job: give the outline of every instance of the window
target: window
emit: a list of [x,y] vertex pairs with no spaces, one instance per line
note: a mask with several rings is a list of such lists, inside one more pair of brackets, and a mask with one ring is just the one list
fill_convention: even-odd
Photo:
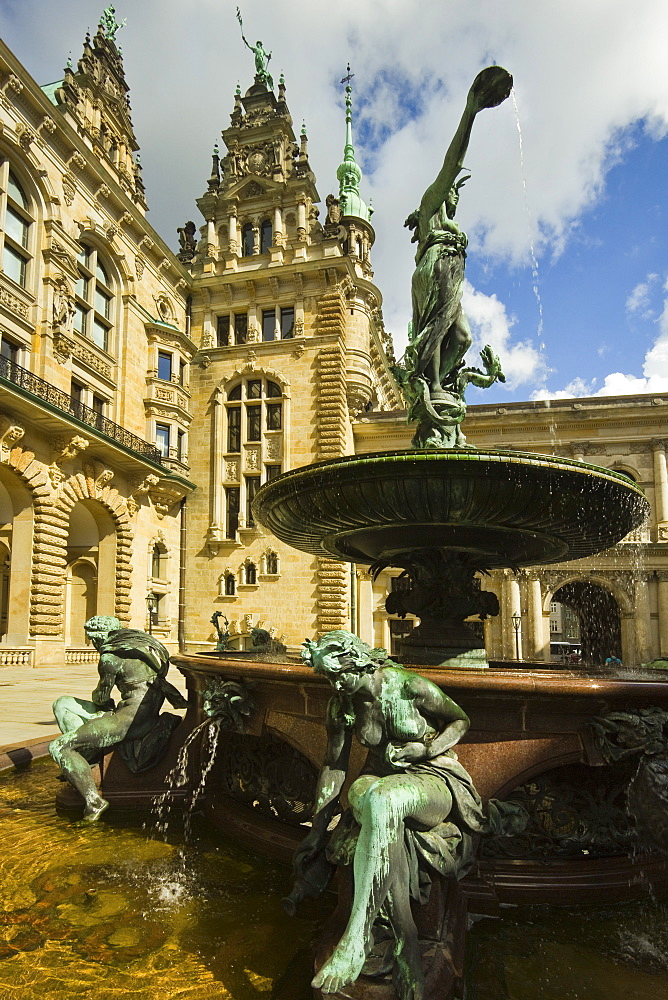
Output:
[[229,346],[230,332],[230,318],[228,314],[217,317],[217,346]]
[[282,403],[273,403],[266,406],[267,420],[267,430],[280,430],[282,426]]
[[88,338],[105,351],[109,350],[113,315],[113,294],[110,278],[95,248],[82,243],[78,259],[79,274],[75,291],[76,298],[74,322],[74,329],[80,334]]
[[100,416],[104,416],[107,400],[99,396],[94,394],[92,398],[92,409]]
[[18,344],[3,334],[0,337],[0,356],[13,364],[17,364],[18,362],[20,348]]
[[79,383],[72,379],[71,383],[71,387],[70,394],[72,401],[79,404],[83,403],[83,397],[85,389],[83,385]]
[[270,482],[276,478],[281,475],[281,465],[272,464],[272,465],[265,465],[266,481]]
[[173,361],[172,354],[168,352],[160,351],[158,353],[158,378],[165,381],[171,381],[172,377],[172,371]]
[[226,596],[234,596],[236,589],[236,582],[234,574],[230,573],[226,573],[224,583],[224,591]]
[[247,441],[261,441],[261,405],[250,405],[246,407],[247,419],[247,433],[246,437]]
[[294,336],[294,307],[285,308],[281,307],[280,312],[280,323],[281,339],[292,339]]
[[262,311],[262,335],[263,341],[273,341],[275,336],[275,328],[276,324],[275,309]]
[[234,315],[234,330],[235,344],[247,344],[248,326],[248,318],[246,313]]
[[266,385],[266,395],[271,398],[280,398],[283,394],[280,386],[272,381],[268,381]]
[[248,223],[242,227],[241,242],[242,240],[242,256],[250,256],[253,254],[254,246],[254,236],[252,224]]
[[246,476],[246,526],[250,528],[255,526],[251,505],[256,494],[260,487],[260,476]]
[[159,452],[162,457],[169,457],[170,443],[170,426],[162,423],[156,423],[156,446]]
[[151,577],[154,579],[164,579],[163,573],[164,569],[163,564],[164,560],[163,558],[164,554],[157,543],[152,547],[151,562]]
[[3,231],[0,235],[2,243],[2,269],[9,278],[22,287],[27,287],[29,279],[29,272],[32,255],[30,251],[34,219],[31,213],[31,205],[26,193],[6,161],[0,167],[0,217]]
[[228,429],[228,444],[227,451],[231,453],[236,453],[240,451],[241,445],[241,407],[231,407],[227,409]]
[[413,628],[413,620],[404,619],[406,620],[389,619],[390,635],[390,654],[394,656],[399,655],[400,649],[401,641],[409,635]]
[[277,553],[271,551],[266,554],[266,575],[278,575],[278,557]]
[[257,584],[257,570],[255,564],[252,562],[247,562],[245,568],[245,581],[247,585],[253,585]]
[[260,253],[263,254],[269,253],[269,249],[272,244],[273,235],[272,228],[272,223],[268,220],[264,220],[261,225],[260,232]]
[[227,487],[226,492],[226,537],[235,539],[238,531],[240,502],[240,487]]

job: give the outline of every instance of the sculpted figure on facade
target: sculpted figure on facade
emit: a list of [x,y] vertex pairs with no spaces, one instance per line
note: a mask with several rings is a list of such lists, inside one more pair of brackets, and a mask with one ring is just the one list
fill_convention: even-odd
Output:
[[[85,822],[95,822],[110,804],[99,794],[90,767],[117,748],[132,771],[143,771],[154,765],[164,754],[173,730],[181,718],[169,713],[159,714],[165,699],[175,708],[185,708],[188,704],[178,690],[166,680],[170,656],[164,646],[150,635],[138,630],[124,629],[116,617],[94,616],[83,625],[87,635],[100,654],[98,666],[99,681],[89,700],[63,695],[54,702],[53,710],[62,734],[49,745],[50,754],[61,768],[63,776],[83,797],[85,805],[83,818]],[[117,705],[111,696],[114,686],[121,695]]]
[[53,301],[53,328],[64,334],[72,333],[75,311],[75,301],[72,289],[67,279],[62,275],[55,279]]
[[236,11],[241,30],[241,36],[244,43],[254,55],[256,76],[269,90],[273,90],[274,85],[273,80],[268,71],[268,64],[272,54],[271,52],[266,52],[261,41],[257,41],[255,46],[250,45],[243,33],[243,25],[239,6]]
[[[481,833],[507,834],[522,829],[527,819],[522,808],[490,800],[486,810],[468,775],[451,749],[470,727],[466,713],[431,681],[388,660],[386,650],[373,649],[349,632],[333,630],[316,642],[306,641],[302,655],[305,661],[329,680],[334,690],[327,709],[327,751],[318,782],[312,827],[294,856],[295,886],[285,905],[290,913],[303,896],[319,894],[327,885],[333,864],[353,864],[354,892],[348,925],[330,957],[318,971],[311,985],[325,993],[336,993],[364,973],[374,975],[392,973],[399,1000],[422,998],[424,985],[417,930],[411,911],[411,900],[426,902],[431,880],[439,875],[460,879],[473,863],[473,837]],[[353,732],[368,750],[367,763],[348,791],[349,809],[343,816],[328,843],[328,827],[339,810],[339,798],[347,774]]]

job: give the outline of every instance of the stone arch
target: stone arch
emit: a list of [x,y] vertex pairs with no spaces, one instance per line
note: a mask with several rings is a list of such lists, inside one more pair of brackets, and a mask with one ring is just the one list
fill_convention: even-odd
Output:
[[114,614],[124,623],[129,623],[130,613],[131,560],[132,530],[125,502],[117,490],[105,485],[100,488],[97,481],[80,473],[70,477],[61,487],[56,497],[39,514],[39,532],[36,544],[36,561],[40,558],[49,569],[48,582],[42,581],[33,598],[33,630],[35,634],[60,635],[64,626],[63,603],[70,515],[75,504],[80,501],[97,502],[113,521],[115,542],[112,567],[106,558],[104,572],[114,574],[112,608],[103,613]]
[[67,645],[83,646],[87,644],[83,628],[83,623],[97,613],[97,594],[98,568],[94,560],[89,556],[77,556],[68,564],[65,581],[66,592],[65,607],[65,639]]
[[554,590],[551,599],[571,607],[579,617],[580,623],[582,650],[582,658],[585,663],[602,664],[610,656],[622,657],[622,614],[631,612],[630,602],[626,594],[626,601],[619,600],[623,594],[622,588],[616,588],[606,578],[589,575],[584,579],[577,576],[570,580],[564,581]]
[[31,561],[26,555],[32,552],[34,528],[34,510],[33,497],[28,484],[21,475],[7,468],[4,464],[0,466],[0,489],[2,493],[2,525],[6,527],[3,547],[2,572],[3,635],[7,644],[25,645],[29,632],[29,615],[31,578],[32,574]]

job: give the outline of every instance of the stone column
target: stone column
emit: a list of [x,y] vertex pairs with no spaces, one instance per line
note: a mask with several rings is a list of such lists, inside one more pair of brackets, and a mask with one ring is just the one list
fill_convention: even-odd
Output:
[[373,583],[368,573],[362,567],[358,572],[357,584],[358,588],[358,620],[359,624],[358,635],[361,639],[374,647],[373,598]]
[[632,665],[640,661],[637,653],[635,621],[633,614],[625,614],[620,616],[622,651],[622,662],[627,665]]
[[665,447],[665,439],[652,439],[655,498],[655,512],[657,528],[657,540],[661,541],[668,540],[668,472]]
[[224,415],[223,392],[220,388],[216,388],[212,397],[211,420],[212,476],[211,519],[207,535],[207,540],[211,545],[215,545],[224,539],[224,461],[223,457],[225,448],[223,437],[223,419]]
[[305,240],[306,236],[306,205],[304,201],[300,201],[297,205],[297,235],[299,240]]
[[659,655],[668,657],[668,571],[657,571],[656,575],[658,582],[658,615],[659,637]]
[[480,583],[483,590],[495,593],[499,600],[500,614],[486,619],[484,624],[485,630],[485,645],[487,653],[489,659],[503,659],[503,578],[498,572],[494,572],[490,578],[484,576]]
[[274,208],[273,235],[273,243],[277,246],[282,246],[284,234],[283,229],[283,219],[281,205],[275,205]]
[[238,254],[239,247],[238,226],[236,207],[230,213],[228,220],[228,227],[229,253]]
[[636,654],[639,662],[645,662],[652,658],[651,649],[651,637],[649,591],[647,574],[640,574],[636,581],[635,622],[636,644]]
[[[527,636],[528,656],[536,660],[549,660],[549,640],[546,644],[542,602],[542,594],[540,580],[536,578],[527,578],[527,605],[528,609]],[[548,616],[548,630],[549,628],[549,614]]]
[[[32,554],[33,550],[33,514],[32,505],[29,501],[14,517],[12,531],[12,552],[10,562],[9,598],[7,628],[7,633],[3,641],[6,645],[23,646],[29,644],[30,626]],[[42,568],[36,564],[36,574],[41,574]]]
[[207,234],[206,238],[207,244],[207,254],[211,255],[211,248],[216,246],[216,242],[215,219],[206,219],[206,230]]
[[[504,576],[502,592],[503,596],[502,605],[503,649],[504,658],[513,660],[517,658],[515,631],[513,624],[512,615],[521,614],[519,582],[511,571],[506,571],[508,575]],[[520,659],[522,656],[523,635],[519,632],[519,647]]]

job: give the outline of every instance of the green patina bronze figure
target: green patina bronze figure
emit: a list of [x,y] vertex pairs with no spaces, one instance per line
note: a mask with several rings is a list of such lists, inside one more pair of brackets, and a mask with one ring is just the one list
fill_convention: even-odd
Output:
[[495,381],[505,381],[499,360],[488,345],[481,353],[484,369],[466,368],[463,359],[471,344],[471,333],[461,302],[465,268],[467,238],[454,220],[460,189],[470,175],[459,178],[475,118],[482,109],[496,107],[510,95],[513,80],[509,73],[500,67],[492,66],[479,73],[469,91],[465,109],[436,180],[424,193],[419,208],[409,216],[405,223],[413,232],[412,240],[418,244],[412,286],[413,317],[403,366],[397,372],[409,405],[409,420],[417,420],[418,426],[412,443],[414,447],[452,448],[466,445],[460,426],[466,411],[464,392],[469,383],[485,388]]
[[[324,890],[334,864],[353,863],[354,896],[347,926],[334,951],[315,976],[312,986],[333,994],[356,980],[361,973],[378,976],[391,972],[399,1000],[421,1000],[425,985],[416,926],[411,911],[411,900],[426,902],[431,878],[439,874],[459,879],[473,864],[473,834],[518,832],[527,821],[523,809],[490,801],[486,810],[467,773],[451,749],[470,727],[466,713],[431,681],[388,660],[386,650],[373,649],[350,633],[333,630],[315,642],[307,641],[301,656],[335,688],[327,710],[328,741],[325,761],[319,776],[312,828],[294,855],[295,887],[283,904],[290,913],[302,897]],[[339,798],[347,774],[353,733],[368,750],[366,764],[348,792],[349,807],[329,840],[328,827],[339,810]]]
[[[175,708],[187,708],[187,702],[176,688],[166,680],[169,661],[168,650],[158,641],[143,631],[123,628],[116,617],[94,616],[83,625],[87,635],[100,654],[98,666],[99,681],[89,700],[63,695],[54,702],[53,710],[62,734],[49,745],[50,754],[61,768],[64,777],[82,796],[85,803],[83,821],[94,823],[109,805],[99,793],[89,767],[117,748],[132,771],[141,771],[153,766],[164,754],[172,731],[181,720],[179,716],[160,712],[165,699]],[[120,693],[120,700],[117,706],[111,697],[114,686]]]
[[264,50],[262,42],[258,40],[255,46],[250,45],[243,33],[243,26],[240,9],[237,6],[236,13],[241,29],[241,36],[244,43],[254,55],[256,76],[269,90],[273,90],[273,80],[268,71],[268,64],[271,57],[272,53]]

